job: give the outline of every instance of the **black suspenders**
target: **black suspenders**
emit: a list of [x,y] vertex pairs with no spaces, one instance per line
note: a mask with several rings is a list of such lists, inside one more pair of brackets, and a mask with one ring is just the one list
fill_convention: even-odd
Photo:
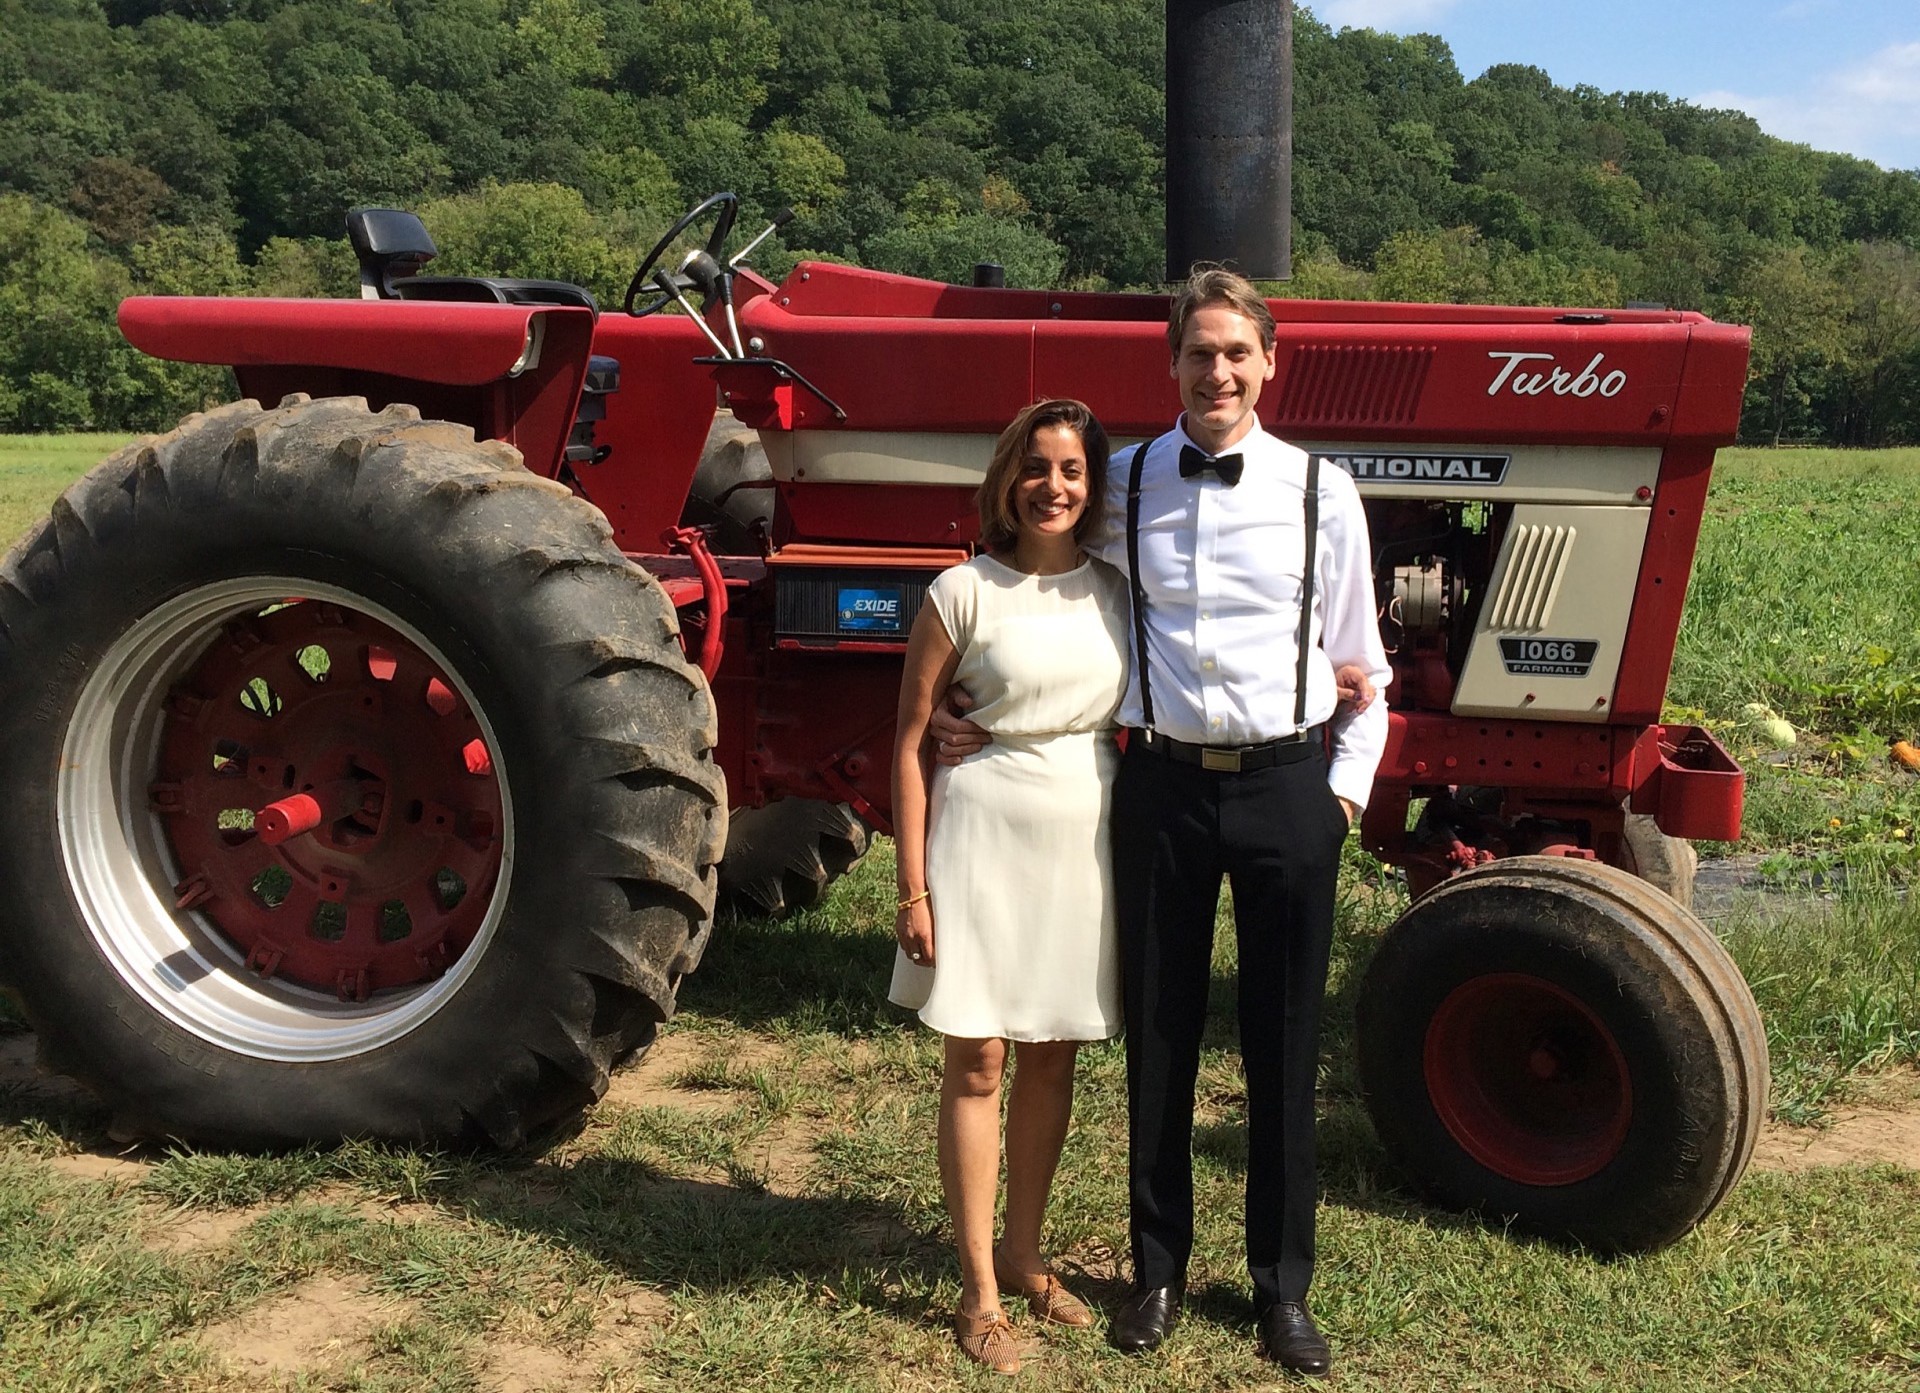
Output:
[[1146,621],[1146,597],[1140,574],[1139,545],[1139,520],[1143,467],[1152,442],[1148,441],[1138,446],[1133,457],[1129,481],[1127,538],[1136,660],[1140,684],[1144,728],[1150,733],[1155,727],[1150,687]]
[[1298,733],[1306,728],[1306,690],[1309,658],[1311,613],[1315,592],[1315,572],[1319,502],[1318,495],[1320,459],[1316,453],[1308,452],[1303,500],[1305,543],[1305,559],[1300,614],[1296,676],[1295,729]]
[[[1144,467],[1152,442],[1144,442],[1136,448],[1131,465],[1127,498],[1127,538],[1136,667],[1139,675],[1144,729],[1152,735],[1154,724],[1147,639],[1145,590],[1141,579],[1139,537],[1140,502]],[[1319,501],[1318,495],[1320,459],[1309,452],[1303,498],[1305,553],[1299,623],[1294,722],[1297,733],[1306,728],[1306,689],[1311,647],[1311,613],[1314,597]]]

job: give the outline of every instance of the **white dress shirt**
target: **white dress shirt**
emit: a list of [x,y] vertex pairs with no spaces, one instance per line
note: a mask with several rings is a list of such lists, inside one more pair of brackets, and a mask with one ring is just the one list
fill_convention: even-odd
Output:
[[[1299,606],[1303,587],[1305,452],[1255,427],[1225,454],[1241,454],[1245,468],[1238,485],[1228,486],[1212,473],[1184,480],[1178,466],[1182,446],[1195,445],[1181,425],[1152,443],[1119,451],[1110,463],[1103,513],[1083,543],[1095,556],[1128,573],[1127,491],[1135,449],[1151,449],[1141,484],[1139,551],[1155,730],[1178,741],[1223,746],[1251,745],[1294,734]],[[1322,467],[1305,725],[1334,722],[1329,784],[1337,795],[1364,808],[1386,743],[1388,725],[1384,692],[1392,677],[1377,624],[1367,523],[1357,489],[1347,472]],[[1349,662],[1365,669],[1379,694],[1366,712],[1339,715],[1334,669]],[[1119,717],[1124,726],[1145,725],[1136,657]]]

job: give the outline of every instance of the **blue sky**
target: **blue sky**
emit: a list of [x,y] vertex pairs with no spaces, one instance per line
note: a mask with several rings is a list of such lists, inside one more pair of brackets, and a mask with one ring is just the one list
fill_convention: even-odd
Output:
[[1438,34],[1448,42],[1462,72],[1469,80],[1497,62],[1524,62],[1544,69],[1561,85],[1589,84],[1602,90],[1657,90],[1702,105],[1746,110],[1771,134],[1826,150],[1844,151],[1892,168],[1920,169],[1920,0],[1317,0],[1296,0],[1330,25]]

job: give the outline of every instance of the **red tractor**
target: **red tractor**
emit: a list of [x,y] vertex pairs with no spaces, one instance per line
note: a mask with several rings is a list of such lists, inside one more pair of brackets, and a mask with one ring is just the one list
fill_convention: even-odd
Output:
[[[737,200],[718,193],[681,219],[635,276],[622,314],[566,284],[421,275],[433,245],[410,214],[364,209],[349,221],[370,297],[359,301],[130,299],[119,320],[136,347],[166,359],[231,365],[246,398],[124,449],[76,483],[0,564],[0,771],[11,800],[0,845],[0,973],[36,1026],[45,1058],[107,1100],[117,1132],[255,1147],[367,1137],[506,1145],[598,1098],[616,1061],[649,1042],[703,951],[727,863],[812,851],[823,826],[845,864],[865,824],[885,832],[899,656],[928,582],[974,544],[973,492],[1000,426],[1038,395],[1084,398],[1119,440],[1158,434],[1178,412],[1163,336],[1164,297],[959,286],[806,261],[772,285],[732,247]],[[1370,515],[1383,628],[1393,657],[1389,746],[1360,833],[1368,851],[1405,872],[1416,899],[1380,945],[1359,995],[1360,1070],[1385,1147],[1437,1199],[1609,1250],[1657,1247],[1702,1219],[1741,1173],[1766,1108],[1767,1052],[1752,997],[1713,935],[1687,910],[1691,839],[1738,836],[1743,774],[1706,732],[1659,721],[1715,447],[1733,441],[1746,373],[1748,331],[1661,309],[1582,311],[1276,300],[1278,377],[1260,402],[1265,425],[1354,474]],[[706,451],[717,398],[765,450]],[[730,845],[728,811],[777,804],[799,813]]]

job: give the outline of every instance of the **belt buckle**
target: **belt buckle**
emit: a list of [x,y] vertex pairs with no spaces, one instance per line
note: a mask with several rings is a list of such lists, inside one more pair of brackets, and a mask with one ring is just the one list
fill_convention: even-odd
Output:
[[1239,750],[1202,747],[1200,764],[1203,769],[1220,772],[1240,772],[1242,767],[1242,756]]

